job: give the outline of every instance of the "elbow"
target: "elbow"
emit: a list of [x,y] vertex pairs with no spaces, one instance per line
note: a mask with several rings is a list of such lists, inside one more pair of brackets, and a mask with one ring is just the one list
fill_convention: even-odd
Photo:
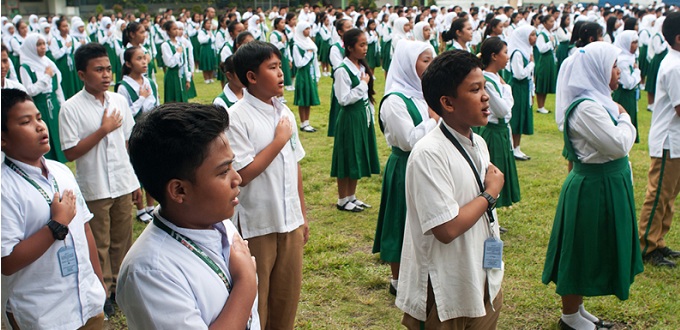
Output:
[[71,162],[77,159],[77,155],[74,149],[75,148],[69,148],[71,149],[63,150],[64,155],[69,162]]
[[4,276],[10,276],[15,274],[19,269],[16,267],[10,264],[7,259],[12,255],[10,253],[10,256],[4,257],[2,258],[1,267],[2,268],[1,273]]

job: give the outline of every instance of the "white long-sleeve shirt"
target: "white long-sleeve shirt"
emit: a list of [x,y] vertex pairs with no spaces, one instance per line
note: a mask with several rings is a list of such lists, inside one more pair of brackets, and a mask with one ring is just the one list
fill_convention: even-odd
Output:
[[397,147],[404,151],[410,151],[420,139],[437,126],[437,121],[429,117],[428,106],[424,99],[412,98],[411,99],[417,107],[423,121],[419,125],[415,126],[404,102],[401,97],[394,95],[385,99],[382,103],[380,111],[380,118],[384,125],[384,135],[388,145],[393,147]]
[[[499,118],[503,118],[508,124],[512,116],[512,107],[514,103],[511,86],[505,83],[502,83],[500,78],[497,74],[484,71],[485,77],[491,78],[496,83],[495,87],[490,81],[485,84],[485,89],[489,97],[489,104],[491,113],[488,118],[489,122],[497,124]],[[496,86],[500,89],[500,94],[496,87]]]
[[533,75],[534,66],[535,66],[534,62],[530,62],[524,67],[524,57],[518,52],[511,56],[511,71],[514,78],[520,80],[532,77]]
[[640,83],[641,79],[641,72],[639,68],[634,68],[634,62],[623,58],[619,57],[617,64],[621,72],[619,82],[622,88],[629,90],[633,89]]
[[147,86],[151,89],[152,93],[147,97],[139,95],[140,86],[138,82],[127,75],[123,77],[123,81],[129,84],[131,88],[135,91],[138,97],[136,101],[132,102],[132,98],[128,91],[124,86],[120,86],[116,92],[120,94],[126,98],[131,111],[133,117],[142,111],[142,113],[150,111],[156,106],[160,105],[159,99],[153,94],[153,90],[151,87],[152,82],[146,77],[142,76],[143,80],[143,86]]

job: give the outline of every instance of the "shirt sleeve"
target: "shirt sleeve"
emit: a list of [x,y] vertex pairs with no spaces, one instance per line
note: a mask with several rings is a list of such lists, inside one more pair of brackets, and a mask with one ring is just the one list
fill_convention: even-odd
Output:
[[49,44],[49,49],[53,58],[56,60],[61,59],[66,53],[68,49],[68,47],[66,47],[66,40],[64,40],[63,46],[59,47],[56,39],[56,37],[50,45]]
[[545,41],[545,37],[547,36],[549,38],[547,35],[548,32],[543,32],[538,35],[536,43],[536,47],[537,47],[540,53],[547,53],[547,52],[552,50],[553,48],[553,44],[549,41],[551,40]]
[[18,199],[21,196],[18,192],[8,191],[13,189],[8,188],[9,184],[3,180],[2,191],[0,198],[2,202],[2,213],[0,214],[1,242],[1,253],[2,258],[9,256],[12,252],[14,247],[22,240],[26,239],[24,230],[25,226],[25,212],[22,210],[20,202]]
[[667,83],[659,84],[662,86],[676,86],[675,88],[667,88],[666,91],[670,101],[670,105],[674,108],[680,105],[680,88],[676,88],[680,85],[680,66],[676,66],[675,68],[671,70],[665,75],[663,79],[667,79]]
[[[163,61],[166,66],[170,68],[174,68],[178,66],[180,63],[182,54],[178,52],[177,53],[173,53],[170,47],[167,43],[163,43],[161,46],[162,55]],[[182,50],[187,52],[187,49]]]
[[123,122],[124,136],[126,141],[129,140],[131,133],[135,123],[132,113],[127,103],[119,102],[123,104],[121,104],[121,109],[118,110],[122,112],[123,118]]
[[636,135],[636,130],[632,123],[629,115],[625,113],[618,116],[617,120],[618,124],[615,126],[607,111],[599,105],[592,102],[584,103],[579,105],[569,119],[569,135],[583,139],[599,153],[612,159],[617,159],[626,156],[631,149],[635,141]]
[[[52,90],[52,76],[44,75],[33,84],[31,77],[24,67],[20,67],[20,76],[21,82],[24,86],[28,94],[33,97],[43,93],[50,93]],[[57,74],[56,72],[53,74]]]
[[635,68],[629,63],[625,63],[618,62],[621,67],[621,74],[619,80],[621,85],[624,89],[631,90],[635,88],[639,84],[641,80],[641,73],[639,68]]
[[240,118],[239,114],[235,111],[231,113],[231,115],[229,128],[227,130],[227,135],[233,150],[235,156],[235,160],[232,165],[237,172],[249,165],[257,154],[254,146],[248,136],[248,131],[245,124]]
[[499,88],[503,89],[503,97],[498,93],[493,85],[488,81],[485,86],[486,91],[489,96],[489,100],[490,110],[496,118],[504,118],[511,113],[514,102],[512,95],[512,91],[507,84],[502,84]]
[[121,84],[118,89],[117,93],[123,96],[127,101],[129,107],[130,107],[133,117],[137,115],[141,110],[144,102],[146,98],[145,98],[140,95],[137,100],[138,101],[132,102],[132,101],[127,89]]
[[534,67],[534,62],[529,62],[527,66],[524,66],[523,57],[520,53],[515,53],[511,59],[511,68],[513,77],[519,80],[522,80],[532,76]]
[[271,43],[280,50],[281,48],[282,50],[285,46],[285,44],[283,41],[279,40],[279,38],[276,34],[272,33],[269,38],[270,43]]
[[218,97],[216,97],[213,101],[213,105],[219,106],[224,108],[225,110],[229,108],[228,107],[222,98]]
[[342,63],[343,59],[343,57],[337,47],[332,46],[330,51],[329,58],[331,64],[333,69],[337,69],[340,64]]
[[363,98],[368,92],[368,86],[365,82],[361,81],[359,85],[354,88],[351,88],[352,83],[351,78],[345,69],[339,69],[334,72],[335,81],[333,86],[336,97],[340,105],[345,106],[355,103],[363,99]]
[[313,52],[306,51],[304,52],[304,56],[300,54],[300,50],[302,50],[297,46],[294,47],[293,58],[294,62],[297,68],[301,68],[308,64],[313,58],[315,53]]
[[62,150],[67,150],[74,147],[78,144],[80,140],[78,124],[80,120],[77,118],[75,109],[72,109],[68,104],[64,104],[61,109],[59,113],[59,133]]
[[403,100],[399,97],[394,95],[388,97],[383,103],[380,112],[380,117],[385,127],[385,137],[389,145],[395,146],[404,151],[410,151],[418,141],[436,126],[437,122],[433,119],[425,117],[418,126],[414,126],[413,121]]

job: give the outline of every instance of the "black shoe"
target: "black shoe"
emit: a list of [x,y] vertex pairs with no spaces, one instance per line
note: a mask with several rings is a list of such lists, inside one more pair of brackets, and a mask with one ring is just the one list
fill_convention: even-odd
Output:
[[341,211],[351,212],[355,212],[355,213],[364,211],[365,210],[361,207],[352,203],[353,205],[355,205],[354,206],[350,208],[348,204],[349,204],[352,202],[349,201],[342,205],[336,204],[337,209]]
[[104,305],[103,310],[106,318],[109,319],[113,316],[115,315],[115,309],[111,300],[107,298]]
[[499,231],[501,234],[509,232],[507,231],[509,230],[504,227],[500,226],[499,226]]
[[651,252],[644,256],[643,257],[643,261],[654,266],[662,267],[675,268],[676,264],[673,262],[665,258],[661,251],[658,249]]
[[389,293],[395,296],[397,295],[397,289],[390,283],[389,289]]
[[596,325],[596,329],[609,329],[613,328],[614,324],[612,323],[601,320],[597,320],[599,321],[593,323]]
[[675,251],[669,248],[669,247],[666,247],[662,248],[656,249],[660,251],[664,258],[668,258],[672,259],[680,257],[680,251]]
[[558,328],[561,330],[577,330],[568,325],[560,318],[559,322],[558,323]]

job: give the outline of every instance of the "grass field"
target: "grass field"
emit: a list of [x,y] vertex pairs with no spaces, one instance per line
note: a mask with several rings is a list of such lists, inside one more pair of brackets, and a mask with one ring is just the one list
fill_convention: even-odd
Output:
[[[324,76],[318,86],[322,105],[312,108],[311,122],[319,131],[315,133],[299,133],[307,155],[301,162],[311,235],[305,249],[303,286],[295,328],[305,329],[400,329],[401,312],[394,305],[394,297],[388,293],[389,267],[371,253],[380,199],[381,176],[360,180],[357,196],[375,207],[362,213],[354,214],[336,211],[336,183],[329,175],[330,171],[333,138],[326,137],[331,79]],[[541,284],[541,275],[548,241],[561,185],[567,173],[565,160],[561,157],[562,135],[556,128],[553,115],[534,114],[535,135],[523,137],[522,148],[533,160],[517,163],[522,199],[520,203],[498,211],[501,224],[510,231],[502,237],[505,243],[504,303],[499,324],[500,329],[557,329],[557,320],[561,314],[559,297],[554,293],[554,286]],[[613,297],[586,298],[586,306],[592,313],[617,324],[617,329],[680,329],[680,303],[677,296],[680,291],[680,271],[648,267],[636,279],[631,289],[630,299],[622,302]],[[639,117],[641,143],[635,145],[630,155],[635,181],[635,199],[638,213],[644,197],[649,162],[647,140],[651,113],[646,111],[641,99]],[[209,103],[220,91],[219,83],[205,85],[201,77],[197,77],[198,103]],[[680,249],[680,229],[673,227],[666,239],[671,247]],[[376,130],[383,168],[389,152],[382,134]],[[384,89],[384,71],[377,69],[376,98],[378,104]],[[120,312],[109,323],[110,329],[126,329],[124,318]],[[286,100],[295,114],[292,92],[286,92]],[[135,238],[145,225],[135,222]],[[547,108],[554,109],[554,96],[549,96]],[[677,223],[680,219],[679,211],[673,219]],[[156,79],[162,84],[162,72]]]

